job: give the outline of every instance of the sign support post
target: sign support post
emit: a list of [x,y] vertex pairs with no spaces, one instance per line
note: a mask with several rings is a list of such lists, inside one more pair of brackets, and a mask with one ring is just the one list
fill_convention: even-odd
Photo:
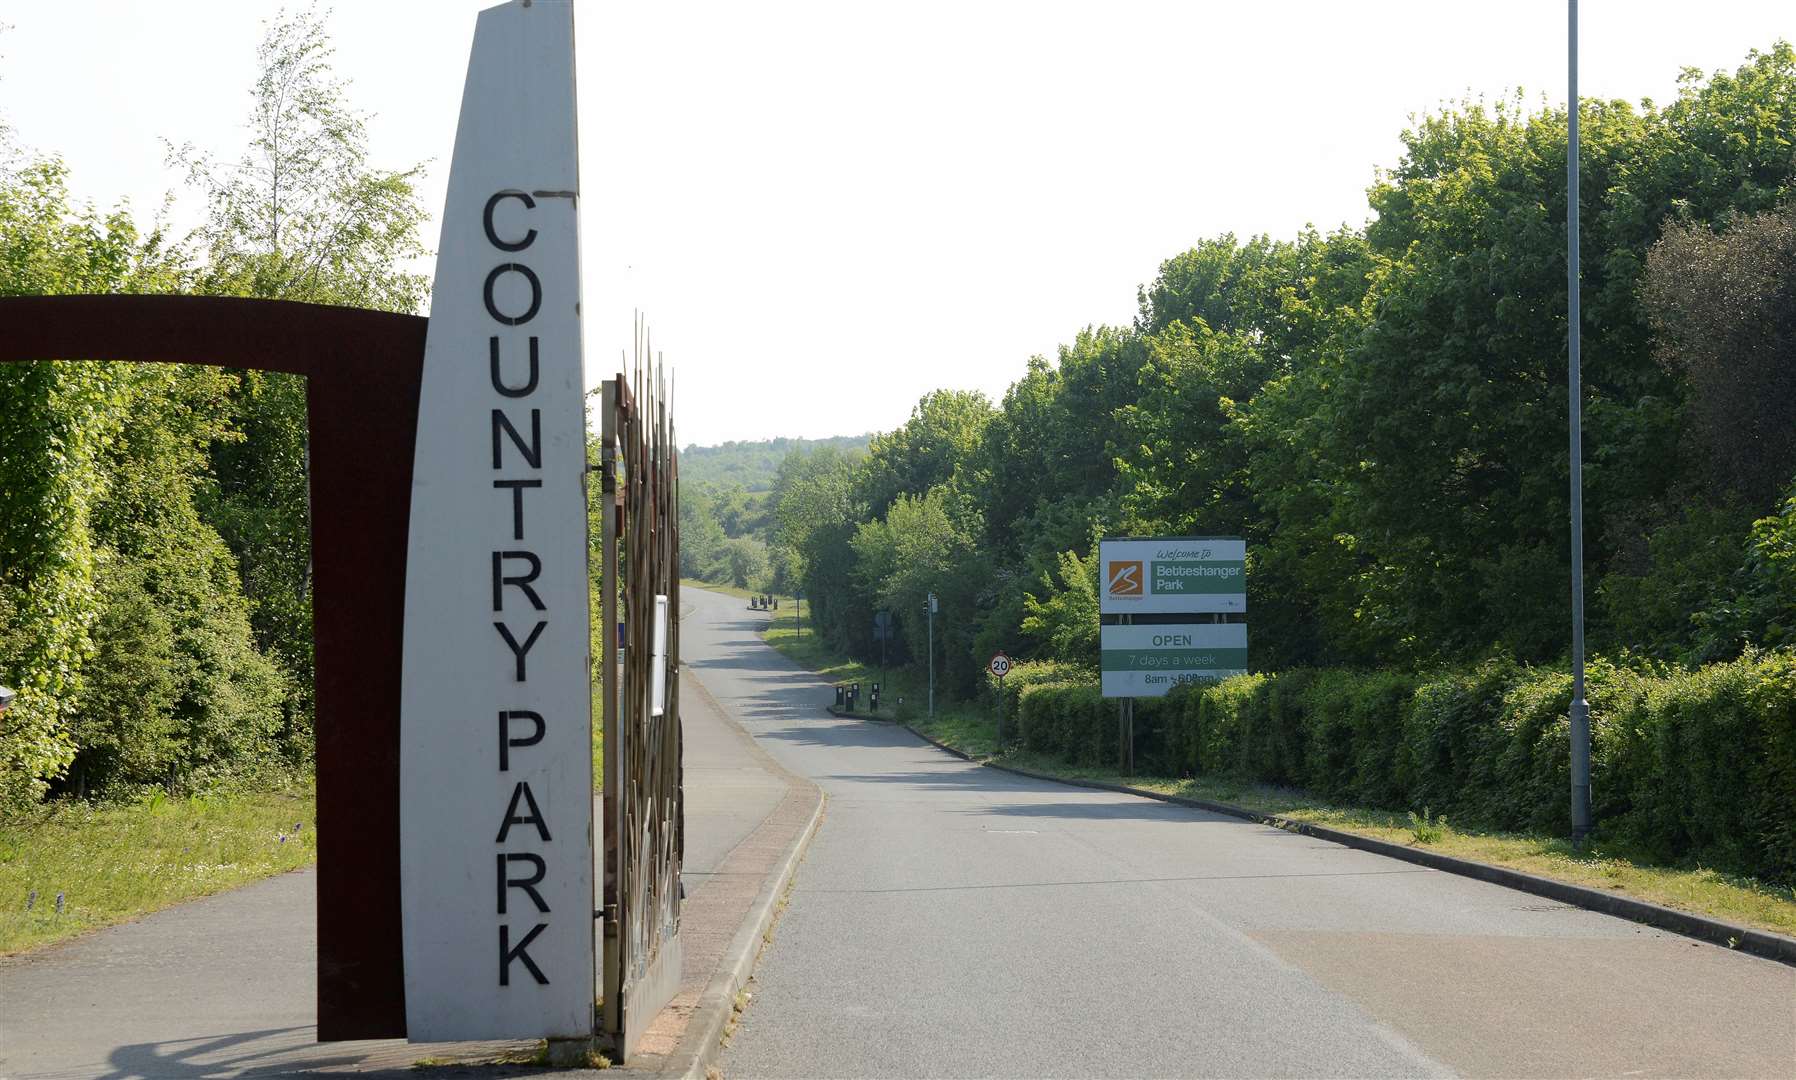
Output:
[[997,680],[997,692],[998,700],[996,742],[998,752],[1002,753],[1004,738],[1004,708],[1003,683],[1012,665],[1011,659],[1001,651],[992,656],[988,664],[988,670]]
[[928,625],[928,714],[930,718],[934,719],[934,687],[935,655],[933,645],[933,617],[937,610],[938,604],[936,596],[933,592],[928,592],[926,608]]

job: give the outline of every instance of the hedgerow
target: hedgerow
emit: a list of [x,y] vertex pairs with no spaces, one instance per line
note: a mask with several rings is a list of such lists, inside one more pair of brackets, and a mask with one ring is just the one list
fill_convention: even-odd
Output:
[[[1430,808],[1468,825],[1552,834],[1569,833],[1569,720],[1571,677],[1566,671],[1496,659],[1474,667],[1419,673],[1380,670],[1310,669],[1241,676],[1208,686],[1182,687],[1161,701],[1136,703],[1136,768],[1160,774],[1217,776],[1303,788],[1332,799],[1394,810]],[[1796,881],[1796,652],[1750,652],[1736,661],[1689,670],[1592,660],[1587,691],[1592,721],[1592,799],[1599,835],[1661,861],[1692,863],[1784,881]],[[1043,665],[1022,665],[1026,676],[1007,688],[1005,702],[1023,748],[1081,765],[1113,765],[1118,759],[1117,708],[1088,676]]]

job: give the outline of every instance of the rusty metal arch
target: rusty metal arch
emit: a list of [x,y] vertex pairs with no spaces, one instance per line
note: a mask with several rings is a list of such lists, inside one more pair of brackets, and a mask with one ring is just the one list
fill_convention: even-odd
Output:
[[317,822],[318,1020],[320,1041],[404,1036],[406,1032],[399,876],[399,719],[405,571],[415,436],[427,318],[360,309],[230,297],[98,295],[0,298],[0,363],[55,359],[184,363],[285,372],[306,375],[313,515]]

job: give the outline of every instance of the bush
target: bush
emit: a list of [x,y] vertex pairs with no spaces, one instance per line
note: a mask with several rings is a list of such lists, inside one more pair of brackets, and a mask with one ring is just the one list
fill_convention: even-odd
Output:
[[[1569,673],[1496,659],[1472,668],[1427,674],[1339,669],[1300,669],[1177,688],[1164,699],[1136,703],[1136,761],[1142,769],[1174,775],[1207,775],[1306,788],[1327,798],[1395,810],[1432,811],[1465,825],[1562,835],[1569,833]],[[1684,861],[1796,883],[1796,653],[1749,653],[1737,661],[1685,672],[1647,662],[1628,666],[1597,657],[1589,664],[1587,690],[1591,711],[1593,815],[1600,835],[1664,861]],[[1086,766],[1116,762],[1116,710],[1089,677],[1038,663],[1006,690],[1005,709],[1015,711],[1025,748]]]
[[1010,732],[1018,731],[1020,703],[1024,691],[1037,686],[1091,681],[1088,670],[1078,665],[1059,662],[1038,660],[1014,665],[1001,684],[1000,705],[1006,730]]
[[1056,755],[1076,765],[1115,764],[1117,759],[1115,707],[1103,697],[1096,683],[1080,683],[1046,683],[1029,686],[1019,695],[1019,728],[1023,745],[1030,751]]
[[246,602],[233,588],[236,568],[217,535],[196,528],[181,538],[158,539],[138,554],[107,552],[100,569],[101,615],[93,630],[94,653],[85,666],[83,687],[72,708],[71,732],[79,748],[69,773],[57,786],[79,795],[117,795],[148,785],[183,787],[275,762],[286,686],[278,668],[254,649]]

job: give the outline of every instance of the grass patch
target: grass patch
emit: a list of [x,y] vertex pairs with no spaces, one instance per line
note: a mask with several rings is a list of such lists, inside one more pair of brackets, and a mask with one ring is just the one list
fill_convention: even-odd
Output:
[[[942,703],[933,721],[913,706],[901,710],[882,702],[881,719],[902,719],[915,729],[975,758],[1064,778],[1098,780],[1184,797],[1220,802],[1402,844],[1425,844],[1433,851],[1594,888],[1608,889],[1665,906],[1796,937],[1796,890],[1706,868],[1659,866],[1620,846],[1593,842],[1578,851],[1564,838],[1469,828],[1423,811],[1423,815],[1334,804],[1304,792],[1219,777],[1191,778],[1124,776],[1114,769],[1078,767],[1055,758],[1014,749],[998,755],[995,703]],[[764,632],[763,637],[785,655],[833,682],[876,679],[878,670],[831,653],[814,635],[798,642],[787,629]],[[921,683],[915,672],[894,670],[889,677],[891,703],[901,694],[914,703]],[[1006,732],[1008,744],[1017,733]]]
[[[282,792],[211,794],[176,799],[158,795],[132,806],[95,806],[83,803],[56,804],[0,820],[0,956],[21,952],[312,863],[316,859],[315,797],[309,785]],[[64,897],[60,914],[55,900]]]

